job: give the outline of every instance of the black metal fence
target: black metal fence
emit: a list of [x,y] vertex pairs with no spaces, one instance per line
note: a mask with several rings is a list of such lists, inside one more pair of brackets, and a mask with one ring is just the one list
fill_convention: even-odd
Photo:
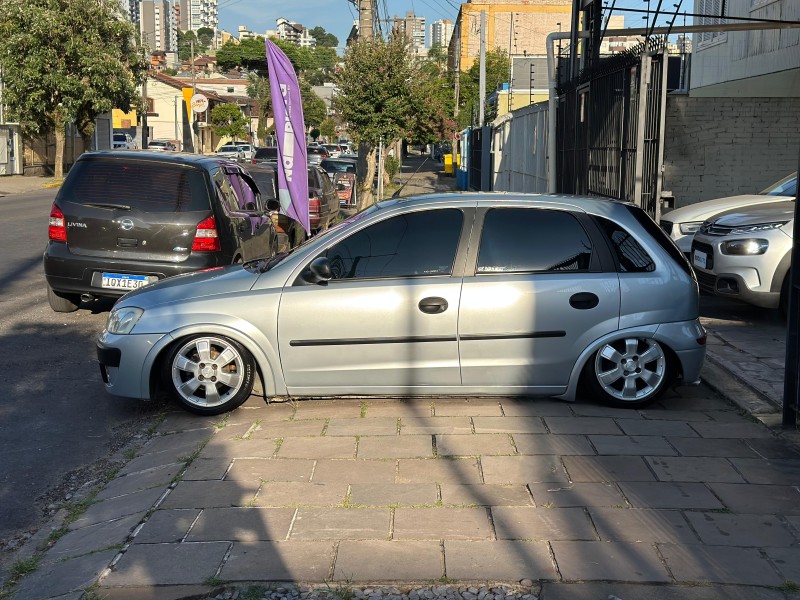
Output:
[[557,117],[557,188],[559,192],[596,195],[635,202],[657,219],[661,189],[661,166],[663,158],[663,128],[666,66],[665,39],[653,38],[626,52],[599,60],[593,68],[585,70],[574,80],[559,80],[558,91],[559,99]]

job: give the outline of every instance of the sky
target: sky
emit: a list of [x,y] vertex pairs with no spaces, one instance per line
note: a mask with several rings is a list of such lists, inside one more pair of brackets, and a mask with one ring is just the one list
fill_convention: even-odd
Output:
[[[356,6],[346,0],[296,0],[290,3],[283,0],[218,0],[219,27],[235,35],[240,25],[244,25],[251,31],[263,35],[266,30],[275,29],[275,19],[282,17],[310,28],[320,26],[339,38],[340,54],[344,47],[346,40],[357,14]],[[459,0],[377,0],[380,19],[402,16],[409,11],[426,18],[427,38],[430,23],[444,18],[455,22],[460,4]],[[626,8],[647,8],[648,0],[616,0],[616,6]],[[644,22],[639,14],[626,13],[626,27],[643,26]],[[683,0],[683,10],[689,11],[693,8],[694,0]],[[674,10],[675,0],[663,0],[663,7]],[[652,9],[658,4],[658,0],[649,0]],[[387,31],[385,22],[382,27]]]

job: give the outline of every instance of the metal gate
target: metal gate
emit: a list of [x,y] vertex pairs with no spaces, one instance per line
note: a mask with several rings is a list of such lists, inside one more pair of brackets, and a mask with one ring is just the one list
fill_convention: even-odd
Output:
[[654,38],[634,49],[600,60],[591,70],[584,70],[577,79],[558,83],[559,99],[557,117],[557,191],[565,193],[597,195],[634,202],[643,208],[655,219],[659,219],[662,176],[667,54],[664,39]]

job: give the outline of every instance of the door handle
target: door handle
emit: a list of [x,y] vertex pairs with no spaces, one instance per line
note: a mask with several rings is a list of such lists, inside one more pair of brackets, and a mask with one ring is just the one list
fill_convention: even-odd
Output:
[[448,302],[444,298],[438,297],[429,297],[421,300],[418,305],[421,312],[428,314],[434,314],[441,313],[447,310],[448,306]]
[[573,308],[582,310],[595,308],[599,303],[599,299],[597,295],[589,292],[582,292],[574,294],[570,297],[569,302]]

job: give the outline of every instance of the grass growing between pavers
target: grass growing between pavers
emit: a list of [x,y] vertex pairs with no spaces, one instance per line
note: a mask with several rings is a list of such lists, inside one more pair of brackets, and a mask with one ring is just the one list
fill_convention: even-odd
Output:
[[786,579],[777,589],[782,592],[787,593],[794,593],[800,591],[800,584],[793,581]]

